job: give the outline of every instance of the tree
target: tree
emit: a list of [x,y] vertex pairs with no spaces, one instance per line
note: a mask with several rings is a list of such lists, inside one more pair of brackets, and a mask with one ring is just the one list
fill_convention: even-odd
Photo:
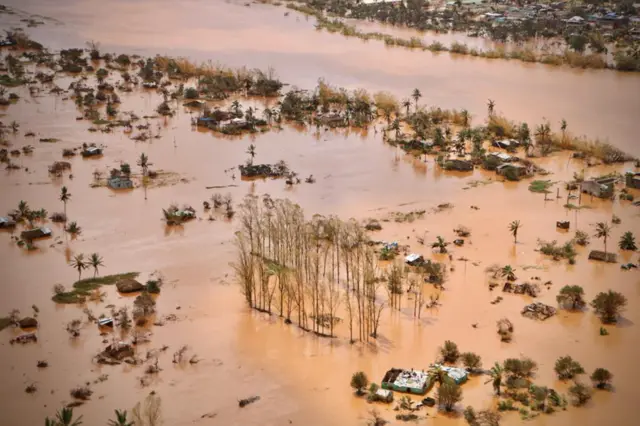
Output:
[[619,242],[619,248],[623,250],[628,250],[633,251],[637,250],[637,248],[634,235],[631,231],[626,231],[622,236]]
[[255,144],[250,144],[246,152],[251,157],[250,160],[250,164],[253,165],[254,158],[256,154]]
[[119,410],[115,410],[116,418],[116,420],[109,420],[108,426],[134,426],[134,422],[129,422],[127,419],[127,411],[125,410],[121,411]]
[[412,98],[414,99],[416,112],[417,112],[418,105],[418,101],[422,96],[422,95],[419,89],[415,88],[412,94]]
[[597,368],[590,377],[596,387],[600,389],[603,389],[609,386],[613,376],[607,369],[601,368]]
[[70,266],[77,270],[79,274],[79,280],[81,279],[81,275],[83,270],[86,269],[87,265],[84,260],[84,256],[83,254],[79,254],[74,256],[70,263]]
[[142,168],[143,177],[147,175],[149,165],[150,165],[148,157],[145,153],[141,153],[139,158],[137,161],[137,165]]
[[481,410],[476,413],[472,406],[467,406],[463,413],[465,419],[470,426],[499,426],[501,418],[500,413],[490,410]]
[[92,253],[89,258],[88,265],[94,268],[94,277],[98,275],[98,268],[104,265],[102,257],[97,253]]
[[627,303],[626,297],[620,293],[610,290],[607,292],[600,292],[591,303],[591,306],[599,317],[603,323],[615,323],[619,314],[623,311]]
[[526,378],[531,376],[537,369],[537,363],[529,358],[525,357],[520,359],[514,358],[509,358],[504,361],[504,368],[505,372],[509,373],[512,377],[519,378]]
[[395,140],[397,141],[399,139],[401,127],[400,126],[400,122],[398,118],[395,118],[393,122],[390,127],[390,131],[391,130],[395,131]]
[[567,121],[564,119],[562,119],[561,122],[561,126],[560,126],[562,133],[562,139],[565,140],[567,125]]
[[489,116],[493,116],[495,108],[495,103],[493,100],[489,99],[488,98],[487,106],[488,110],[488,114]]
[[437,383],[441,386],[445,381],[450,380],[447,373],[440,365],[436,365],[431,367],[428,372],[429,383]]
[[451,411],[456,403],[462,400],[462,391],[460,386],[456,384],[453,380],[447,380],[440,385],[437,391],[437,397],[438,405],[443,408],[447,411]]
[[594,235],[596,238],[600,239],[602,238],[604,242],[604,246],[605,258],[607,258],[606,253],[607,255],[607,240],[610,236],[611,232],[611,227],[605,222],[598,222],[595,226],[596,231]]
[[564,356],[557,359],[554,369],[560,380],[564,380],[571,379],[575,376],[579,374],[583,374],[585,371],[583,367],[576,361],[569,356]]
[[360,370],[352,375],[350,385],[356,392],[359,395],[363,395],[365,390],[369,384],[369,380],[365,373]]
[[235,115],[240,115],[241,113],[241,106],[238,100],[237,99],[233,101],[231,105],[231,109],[233,110]]
[[520,221],[519,220],[515,220],[511,222],[509,226],[510,231],[514,238],[514,243],[517,243],[517,237],[518,231],[521,227]]
[[548,388],[544,386],[538,386],[533,384],[529,387],[529,391],[533,398],[536,403],[535,409],[544,412],[545,410],[546,400],[550,392]]
[[482,365],[481,357],[473,352],[465,352],[460,355],[463,365],[471,372],[475,371],[481,367]]
[[409,116],[409,110],[411,103],[411,101],[407,98],[402,101],[402,106],[405,108],[406,112],[405,116]]
[[449,243],[445,241],[443,237],[439,236],[437,236],[437,241],[433,243],[432,244],[432,248],[437,248],[439,249],[439,253],[447,253],[447,248],[446,248],[449,244]]
[[468,128],[470,123],[470,115],[468,111],[469,110],[463,109],[461,112],[462,121],[462,125],[464,128]]
[[582,35],[578,34],[573,34],[575,35],[571,35],[567,41],[570,47],[575,51],[580,53],[584,52],[586,46],[588,42],[588,38]]
[[197,99],[199,96],[198,90],[196,88],[190,87],[184,90],[184,97],[187,99]]
[[573,400],[574,405],[579,406],[583,405],[591,399],[592,394],[591,390],[585,385],[579,382],[575,382],[573,386],[570,387],[568,391]]
[[120,170],[126,177],[130,176],[131,172],[131,168],[129,164],[127,163],[122,163],[120,166]]
[[456,363],[460,355],[457,345],[455,342],[448,340],[444,342],[444,346],[440,348],[440,354],[444,362],[451,363]]
[[134,421],[134,425],[139,426],[160,426],[162,414],[161,405],[161,398],[152,392],[144,399],[142,407],[140,402],[136,404],[132,411],[132,416]]
[[96,71],[96,77],[98,81],[99,84],[102,84],[107,76],[108,76],[108,72],[106,69],[102,68],[101,68]]
[[584,294],[584,291],[582,287],[577,285],[566,285],[561,289],[559,293],[556,297],[558,304],[565,306],[570,305],[572,310],[581,309],[586,305],[586,303],[583,298]]
[[505,265],[501,270],[501,276],[509,281],[514,281],[518,278],[515,275],[515,269],[514,269],[509,265]]
[[31,214],[31,210],[29,206],[28,207],[28,203],[23,200],[21,200],[18,205],[18,210],[19,216],[18,220],[22,220],[27,219],[30,215]]
[[71,198],[71,193],[69,193],[67,188],[68,187],[64,186],[61,189],[60,197],[59,198],[61,202],[62,200],[64,207],[64,213],[66,217],[66,209],[67,203]]
[[491,380],[494,391],[496,395],[500,396],[501,392],[500,388],[504,372],[504,368],[497,361],[489,371],[489,374],[491,378],[489,381]]
[[63,408],[57,412],[55,419],[51,420],[47,417],[45,420],[45,425],[50,426],[78,426],[82,425],[82,416],[78,417],[77,419],[73,419],[73,408]]

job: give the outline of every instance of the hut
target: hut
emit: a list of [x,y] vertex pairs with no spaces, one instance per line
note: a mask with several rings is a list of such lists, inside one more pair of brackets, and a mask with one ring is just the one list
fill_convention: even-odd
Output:
[[24,231],[21,234],[21,238],[24,240],[32,240],[40,238],[48,237],[52,235],[51,229],[46,227],[41,227],[33,229]]
[[557,221],[556,223],[556,227],[560,229],[568,230],[570,227],[570,222],[568,221]]
[[15,227],[16,223],[13,219],[6,217],[0,217],[0,228],[10,228]]
[[84,157],[97,156],[102,155],[102,149],[94,146],[89,146],[85,148],[84,148],[82,152],[82,156]]
[[115,189],[129,189],[133,188],[133,182],[129,177],[125,176],[113,176],[108,179],[107,182],[108,187]]
[[625,183],[627,188],[629,188],[640,189],[640,173],[636,173],[628,172],[625,176]]
[[581,183],[580,189],[584,193],[601,198],[611,198],[614,193],[614,184],[617,178],[613,177],[606,177],[602,178],[599,178],[587,180]]
[[444,161],[443,168],[447,170],[466,171],[473,171],[473,164],[468,161],[457,159],[449,159]]
[[606,262],[613,263],[617,262],[617,255],[614,253],[610,253],[602,251],[596,250],[592,250],[589,254],[589,259],[592,260],[602,261]]

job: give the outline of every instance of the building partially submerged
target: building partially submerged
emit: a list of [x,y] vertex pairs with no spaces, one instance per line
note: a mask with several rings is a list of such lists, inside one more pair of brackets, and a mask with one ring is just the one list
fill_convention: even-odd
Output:
[[630,172],[625,175],[625,183],[627,188],[629,188],[640,189],[640,173],[634,173]]
[[429,377],[427,372],[419,370],[406,370],[393,368],[387,371],[382,381],[381,386],[383,389],[409,393],[420,395],[424,395],[429,387]]
[[16,223],[15,220],[12,219],[8,217],[0,217],[0,228],[10,228],[15,227]]
[[598,178],[587,180],[581,183],[580,188],[581,192],[585,193],[601,198],[611,198],[614,194],[614,185],[617,179],[616,177],[604,177],[602,178]]
[[463,368],[455,367],[451,366],[447,366],[436,364],[431,367],[439,368],[446,372],[447,376],[452,379],[455,383],[459,385],[466,382],[468,378],[468,372]]
[[443,168],[447,170],[465,171],[472,171],[474,167],[473,168],[473,164],[469,161],[457,159],[447,159],[443,161]]
[[519,179],[527,175],[527,167],[517,164],[508,163],[504,163],[496,167],[496,172],[498,175],[505,176],[513,177]]
[[40,238],[51,237],[52,233],[51,229],[46,227],[41,227],[33,229],[24,231],[21,234],[21,238],[24,240],[32,240]]
[[133,188],[133,181],[129,177],[124,175],[118,176],[113,176],[108,179],[107,182],[108,187],[114,189],[129,189]]
[[413,266],[418,265],[424,262],[424,259],[422,255],[415,253],[411,253],[405,257],[405,262],[410,265]]
[[97,156],[102,155],[102,149],[94,146],[89,146],[85,148],[84,148],[82,152],[82,156],[84,157]]

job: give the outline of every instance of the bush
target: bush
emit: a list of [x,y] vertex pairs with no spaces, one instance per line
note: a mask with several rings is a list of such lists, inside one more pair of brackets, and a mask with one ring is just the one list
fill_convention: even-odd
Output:
[[622,236],[619,242],[619,248],[623,250],[628,250],[633,251],[637,250],[637,246],[636,243],[635,238],[632,232],[628,231],[622,235]]
[[613,376],[607,369],[601,368],[597,368],[590,377],[594,384],[598,388],[603,389],[609,386]]
[[453,381],[446,381],[440,385],[437,392],[437,398],[439,406],[443,408],[447,411],[451,411],[456,403],[462,400],[462,391],[459,385],[458,385]]
[[187,99],[197,99],[199,96],[198,90],[194,88],[190,87],[184,90],[184,97]]
[[591,399],[592,394],[591,390],[585,385],[579,382],[575,382],[575,384],[569,388],[568,392],[573,399],[573,404],[577,406],[583,405]]
[[586,232],[579,230],[577,230],[574,239],[575,243],[581,246],[585,246],[589,244],[589,236]]
[[569,356],[560,357],[556,362],[554,369],[560,380],[564,380],[571,379],[575,376],[579,374],[583,374],[585,372],[583,367],[576,361]]
[[602,292],[597,295],[591,303],[591,307],[592,307],[603,323],[615,323],[619,314],[623,311],[627,303],[626,297],[620,293],[610,290],[606,293]]
[[582,309],[586,304],[583,298],[584,294],[583,288],[577,285],[570,286],[568,285],[562,288],[559,293],[556,297],[558,304],[565,306],[570,306],[571,309]]
[[455,364],[457,361],[460,356],[460,353],[457,346],[453,341],[448,340],[444,342],[444,346],[440,348],[440,353],[444,362]]
[[365,373],[360,371],[353,374],[351,378],[350,385],[356,392],[359,396],[364,394],[364,389],[366,389],[369,383],[369,380]]
[[504,370],[508,373],[514,377],[519,378],[526,378],[531,376],[537,369],[537,363],[531,359],[526,357],[521,359],[509,358],[504,361]]
[[513,401],[511,400],[506,400],[504,401],[500,400],[498,404],[498,410],[501,411],[514,411],[518,410],[518,408],[514,406]]
[[160,293],[161,281],[157,280],[148,280],[146,284],[146,291],[149,293],[154,294],[158,294]]
[[463,365],[470,371],[474,371],[480,368],[482,365],[481,357],[473,352],[465,352],[460,355]]

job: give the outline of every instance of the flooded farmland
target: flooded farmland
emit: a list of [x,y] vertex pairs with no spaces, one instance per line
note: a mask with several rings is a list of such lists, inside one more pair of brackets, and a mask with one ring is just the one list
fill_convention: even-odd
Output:
[[[640,340],[639,272],[586,259],[590,249],[603,247],[595,237],[589,247],[578,247],[574,266],[538,253],[537,239],[567,241],[577,228],[592,232],[594,223],[618,217],[622,223],[613,226],[608,246],[624,263],[639,261],[637,252],[617,251],[617,242],[625,231],[640,233],[639,208],[628,202],[582,197],[583,209],[567,210],[563,184],[584,170],[587,177],[633,169],[633,163],[589,167],[564,151],[536,161],[556,184],[548,197],[528,191],[528,181],[505,182],[479,167],[468,173],[443,171],[432,158],[415,158],[382,141],[382,119],[366,130],[320,128],[283,125],[283,129],[240,137],[223,137],[191,126],[195,113],[176,102],[174,117],[142,119],[159,138],[137,143],[121,131],[89,133],[72,100],[46,94],[31,97],[27,88],[17,87],[21,100],[0,110],[2,123],[19,122],[21,131],[5,136],[14,149],[33,144],[34,152],[13,160],[24,169],[1,172],[0,214],[4,214],[24,199],[32,207],[61,212],[60,189],[65,185],[72,195],[66,211],[83,229],[75,239],[65,233],[61,224],[50,224],[55,238],[38,242],[36,251],[21,250],[4,229],[0,235],[0,253],[3,275],[0,314],[18,308],[24,316],[38,306],[38,343],[22,346],[7,343],[20,331],[10,328],[0,332],[1,375],[0,402],[8,426],[36,425],[72,399],[68,390],[108,374],[108,379],[93,385],[92,399],[74,410],[89,424],[104,424],[116,408],[130,410],[152,390],[162,398],[164,424],[363,425],[371,407],[347,385],[353,371],[365,371],[377,383],[390,367],[428,368],[445,340],[454,340],[463,351],[477,352],[487,369],[497,361],[526,354],[540,364],[534,382],[565,392],[571,383],[558,381],[552,367],[559,356],[572,355],[589,373],[602,366],[613,372],[613,392],[596,391],[590,403],[530,420],[536,425],[597,424],[634,425],[633,405],[638,399]],[[27,32],[50,49],[84,47],[86,40],[100,41],[102,50],[150,55],[158,53],[251,68],[274,68],[281,81],[311,90],[320,78],[342,87],[389,91],[402,100],[418,87],[423,93],[421,104],[469,110],[478,125],[484,120],[489,97],[507,117],[536,124],[547,118],[555,129],[563,117],[574,132],[604,139],[635,156],[639,155],[640,76],[609,71],[582,71],[394,49],[315,31],[311,20],[274,6],[220,1],[149,2],[45,1],[8,1],[7,6],[54,19]],[[438,307],[424,310],[421,319],[412,318],[413,300],[403,297],[401,309],[384,309],[377,340],[349,345],[346,320],[338,324],[335,339],[319,338],[281,320],[247,308],[230,264],[237,261],[234,237],[239,221],[218,217],[210,221],[201,204],[215,192],[229,193],[237,205],[247,193],[289,199],[303,208],[308,219],[315,214],[381,220],[382,230],[371,234],[375,240],[397,241],[450,269]],[[158,314],[177,316],[163,326],[149,326],[153,340],[137,348],[140,353],[168,345],[168,353],[160,359],[161,372],[143,385],[143,366],[95,364],[92,357],[120,333],[101,337],[95,324],[85,322],[78,338],[70,338],[65,324],[84,315],[80,306],[54,304],[51,300],[53,284],[71,285],[78,273],[67,264],[74,254],[96,252],[104,258],[103,274],[140,271],[142,281],[157,270],[167,278],[157,303]],[[609,336],[599,336],[600,322],[590,309],[585,312],[558,311],[558,315],[541,323],[518,314],[531,297],[490,291],[485,267],[511,264],[522,279],[537,276],[553,285],[543,288],[537,300],[556,307],[555,296],[563,285],[582,285],[589,301],[599,292],[614,289],[627,297],[628,305],[617,325],[606,326]],[[95,170],[105,173],[126,161],[134,167],[141,152],[147,154],[154,168],[179,177],[165,184],[123,192],[90,185]],[[288,186],[281,180],[242,180],[227,170],[246,162],[249,143],[256,146],[256,162],[273,163],[283,159],[302,176],[313,175],[317,183]],[[464,397],[456,414],[442,414],[430,407],[422,424],[463,425],[462,407],[490,408],[495,402],[486,376],[476,376],[463,386]],[[75,148],[86,141],[106,146],[102,158],[70,158],[73,176],[52,177],[46,169],[65,148]],[[142,116],[152,113],[163,97],[151,89],[119,94],[123,110]],[[473,231],[465,246],[450,248],[451,257],[433,253],[429,245],[439,234],[452,241],[454,228],[462,224]],[[162,210],[172,203],[194,205],[198,218],[176,228],[162,222]],[[105,286],[105,301],[87,303],[96,314],[109,313],[105,306],[131,304],[131,298]],[[500,342],[494,324],[505,316],[515,324],[512,343]],[[183,344],[201,361],[193,364],[173,364],[170,356]],[[423,217],[410,222],[385,221],[392,212],[426,211]],[[517,218],[523,225],[515,245],[507,225]],[[240,410],[237,400],[259,394],[260,401]],[[17,16],[0,15],[2,27],[19,25]],[[503,414],[503,425],[521,422],[518,412]],[[389,406],[375,405],[393,425],[395,414]],[[558,220],[570,221],[570,234],[555,229]],[[56,83],[65,90],[72,80],[61,75]],[[23,390],[33,382],[39,390],[31,395]],[[268,106],[262,100],[250,100],[261,111]],[[50,367],[38,370],[37,361],[46,360]],[[37,142],[41,138],[56,138],[58,143]],[[441,203],[450,203],[453,208],[437,210]],[[505,300],[490,304],[500,294]]]

